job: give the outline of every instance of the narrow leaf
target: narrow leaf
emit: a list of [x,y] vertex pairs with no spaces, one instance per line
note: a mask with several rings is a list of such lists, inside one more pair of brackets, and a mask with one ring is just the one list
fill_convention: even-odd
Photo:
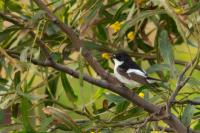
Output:
[[78,98],[77,95],[75,95],[74,91],[69,82],[66,75],[64,74],[66,73],[61,72],[61,81],[65,92],[68,98],[71,102],[76,102]]
[[27,133],[28,132],[34,133],[34,130],[31,125],[29,119],[29,114],[30,104],[27,98],[23,97],[22,100],[21,106],[22,118],[24,129]]
[[165,64],[168,64],[170,67],[171,73],[174,77],[175,72],[174,61],[174,56],[172,46],[169,40],[168,36],[168,32],[166,30],[162,30],[159,32],[158,41],[160,53],[162,57],[164,60]]
[[181,121],[187,128],[190,124],[195,110],[195,107],[194,106],[189,104],[189,105],[186,106],[183,113],[181,119]]

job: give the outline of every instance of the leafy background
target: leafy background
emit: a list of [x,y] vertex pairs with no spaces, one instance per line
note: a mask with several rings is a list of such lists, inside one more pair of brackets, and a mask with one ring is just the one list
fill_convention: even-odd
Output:
[[[81,54],[81,49],[77,52],[72,45],[68,37],[53,23],[47,19],[44,11],[40,10],[32,0],[28,1],[22,0],[0,0],[0,12],[21,23],[25,24],[25,27],[14,25],[0,16],[0,51],[1,55],[0,62],[0,109],[1,107],[0,118],[1,123],[0,132],[6,131],[43,132],[51,131],[54,132],[64,132],[68,131],[79,132],[135,132],[138,127],[149,114],[140,108],[120,96],[115,94],[100,87],[85,82],[82,78],[76,79],[52,68],[34,65],[30,63],[30,59],[35,59],[45,62],[44,54],[36,43],[36,38],[42,38],[55,61],[63,64],[81,73],[86,73],[91,76],[96,78],[100,78],[83,58]],[[157,105],[164,105],[168,100],[176,85],[177,79],[186,62],[190,62],[195,56],[198,50],[199,40],[199,13],[200,3],[195,0],[171,0],[163,2],[162,0],[53,0],[43,0],[48,6],[61,21],[73,28],[76,33],[84,40],[84,47],[88,49],[105,70],[113,74],[113,62],[107,57],[107,53],[112,53],[121,50],[125,51],[135,58],[136,62],[142,66],[151,76],[159,78],[166,81],[159,90],[144,86],[132,89],[146,100]],[[183,124],[195,130],[200,130],[200,121],[199,123],[200,111],[199,105],[177,103],[186,100],[199,101],[200,77],[200,66],[197,65],[189,81],[176,98],[177,104],[173,105],[172,112],[181,120]],[[167,128],[167,125],[160,121],[149,122],[139,130],[142,132],[150,132],[157,131],[162,127]],[[29,29],[34,31],[36,37],[32,38],[28,33]],[[9,53],[17,55],[18,59],[11,57]]]

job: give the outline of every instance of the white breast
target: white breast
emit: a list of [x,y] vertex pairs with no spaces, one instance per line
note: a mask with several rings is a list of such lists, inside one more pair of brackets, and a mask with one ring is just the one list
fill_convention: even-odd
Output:
[[114,70],[114,74],[117,79],[121,82],[125,84],[126,84],[136,87],[140,86],[140,84],[139,83],[132,80],[130,80],[125,77],[121,75],[117,72],[117,69],[119,65],[123,64],[123,61],[119,61],[115,59],[114,58],[115,65]]

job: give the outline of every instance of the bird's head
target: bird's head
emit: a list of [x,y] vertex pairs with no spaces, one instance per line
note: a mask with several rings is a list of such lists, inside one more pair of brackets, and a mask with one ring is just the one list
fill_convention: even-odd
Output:
[[127,62],[131,61],[131,57],[127,54],[124,52],[120,52],[112,55],[112,59],[114,60],[115,64],[117,63],[122,64],[123,62]]

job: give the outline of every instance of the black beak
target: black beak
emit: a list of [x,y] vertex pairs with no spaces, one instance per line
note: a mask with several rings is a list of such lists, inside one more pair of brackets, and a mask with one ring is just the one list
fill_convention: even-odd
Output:
[[115,58],[115,54],[110,54],[110,58],[113,60]]

